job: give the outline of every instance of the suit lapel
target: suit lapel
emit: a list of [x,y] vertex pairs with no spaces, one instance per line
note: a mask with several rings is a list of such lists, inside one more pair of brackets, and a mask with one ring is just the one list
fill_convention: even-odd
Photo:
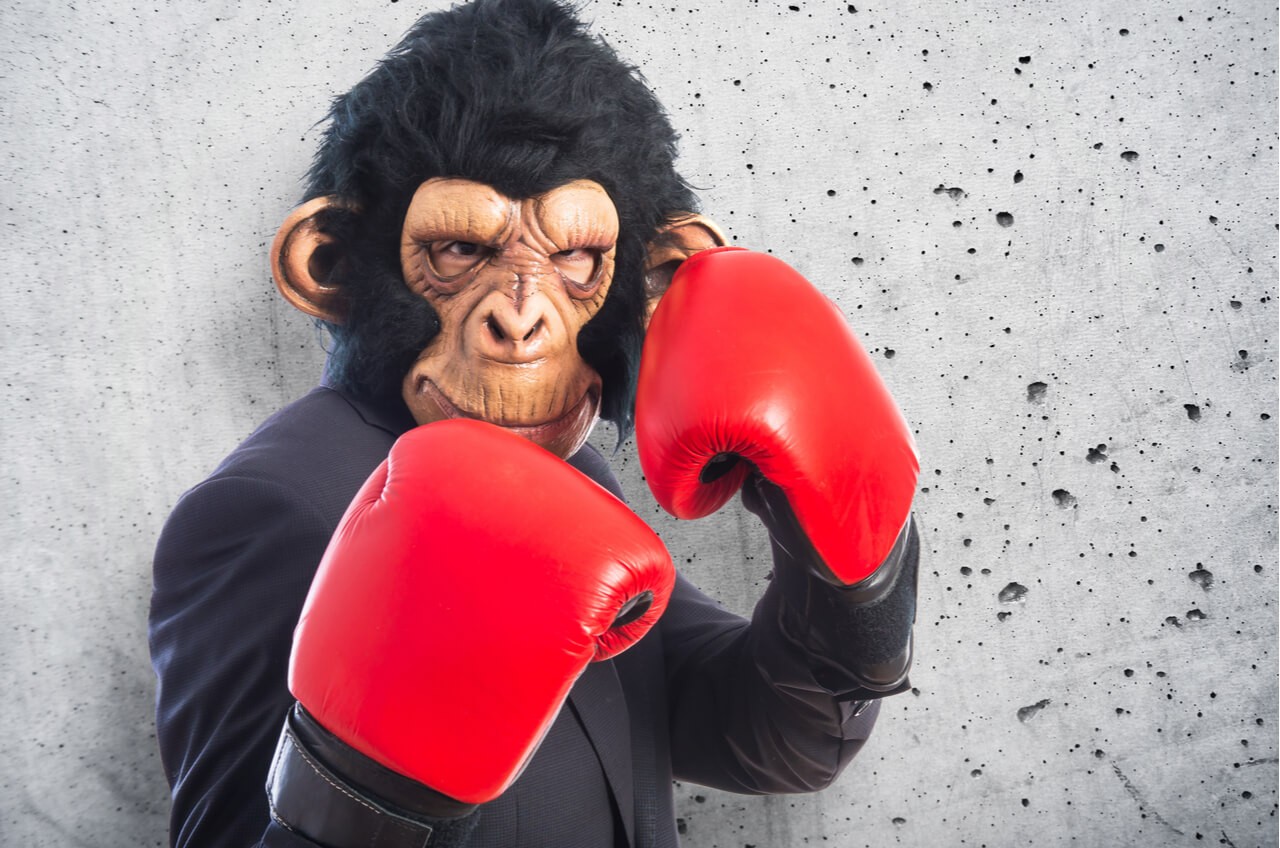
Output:
[[591,663],[572,689],[569,699],[570,706],[582,725],[599,759],[619,810],[626,833],[627,845],[635,845],[634,818],[634,793],[629,715],[622,689],[613,661]]

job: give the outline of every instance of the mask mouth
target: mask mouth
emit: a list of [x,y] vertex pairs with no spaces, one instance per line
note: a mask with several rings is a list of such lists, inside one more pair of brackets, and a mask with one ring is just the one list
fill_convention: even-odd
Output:
[[590,381],[579,399],[562,412],[543,421],[527,423],[509,423],[465,411],[452,402],[429,378],[423,376],[418,379],[417,394],[429,398],[440,411],[444,418],[468,418],[493,424],[514,433],[556,453],[564,455],[569,443],[573,443],[570,453],[577,449],[593,427],[599,415],[601,389],[598,381]]

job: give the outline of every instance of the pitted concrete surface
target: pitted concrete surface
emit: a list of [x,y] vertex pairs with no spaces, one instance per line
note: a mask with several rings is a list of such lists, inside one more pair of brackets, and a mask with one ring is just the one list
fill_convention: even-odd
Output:
[[[667,4],[621,1],[587,3],[585,15],[652,82],[682,133],[682,170],[735,243],[777,253],[832,296],[875,358],[915,430],[923,461],[917,511],[924,540],[915,689],[888,702],[876,736],[833,788],[811,797],[746,798],[679,784],[679,822],[686,846],[1085,845],[1277,845],[1277,546],[1276,542],[1277,14],[1273,3],[836,3],[730,0]],[[324,354],[314,329],[274,295],[266,266],[269,240],[297,196],[329,97],[355,82],[429,4],[366,2],[54,5],[16,0],[0,11],[7,44],[0,52],[5,283],[0,289],[5,499],[0,664],[0,832],[8,846],[165,845],[167,787],[155,747],[145,623],[153,542],[171,505],[266,415],[314,385]],[[673,522],[648,497],[631,444],[613,460],[635,507],[661,534],[685,573],[732,608],[749,612],[769,569],[756,519],[736,507],[703,522]]]

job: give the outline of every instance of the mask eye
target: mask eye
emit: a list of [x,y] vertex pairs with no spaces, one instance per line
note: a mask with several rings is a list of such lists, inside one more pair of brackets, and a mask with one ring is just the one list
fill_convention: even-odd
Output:
[[442,282],[451,282],[481,264],[488,259],[492,251],[487,246],[471,242],[457,240],[436,242],[425,245],[427,261],[433,274]]
[[577,297],[585,298],[594,293],[601,281],[601,250],[593,248],[573,248],[553,254],[551,260],[562,278],[569,284],[570,293]]

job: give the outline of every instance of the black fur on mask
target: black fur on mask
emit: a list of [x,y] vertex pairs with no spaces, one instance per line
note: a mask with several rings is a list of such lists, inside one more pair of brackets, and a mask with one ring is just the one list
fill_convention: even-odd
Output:
[[440,175],[484,182],[512,198],[532,197],[575,179],[591,179],[605,188],[619,211],[620,229],[615,276],[603,308],[579,334],[579,351],[604,379],[601,416],[616,423],[620,439],[629,433],[643,327],[643,269],[646,243],[670,213],[695,209],[696,199],[674,169],[676,137],[664,111],[636,69],[623,63],[608,45],[590,35],[569,6],[556,0],[480,0],[423,17],[367,77],[335,101],[310,174],[306,198],[332,195],[357,212],[331,211],[318,222],[345,249],[330,281],[343,287],[349,302],[348,320],[328,327],[334,342],[330,355],[330,379],[370,400],[399,397],[401,382],[413,360],[440,329],[432,308],[405,287],[398,257],[402,223],[414,192],[423,181]]

